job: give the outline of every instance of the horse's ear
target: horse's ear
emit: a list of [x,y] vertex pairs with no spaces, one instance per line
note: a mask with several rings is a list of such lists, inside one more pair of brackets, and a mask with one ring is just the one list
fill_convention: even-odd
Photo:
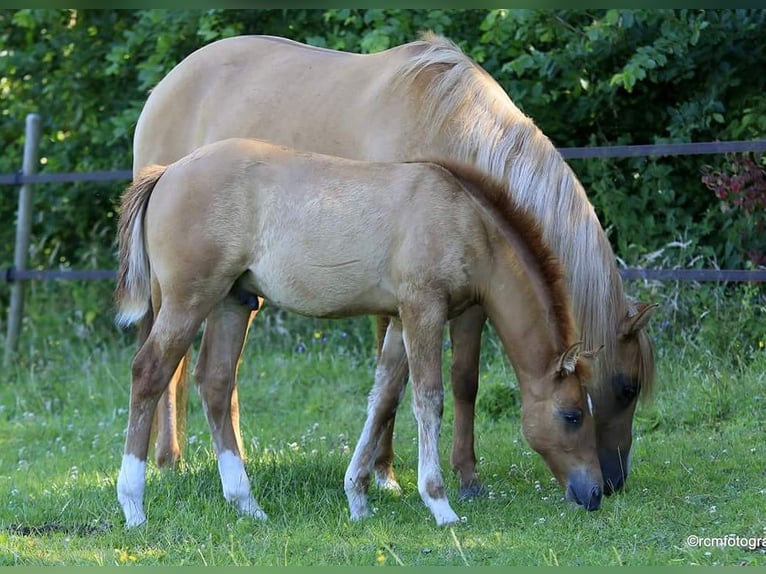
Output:
[[645,328],[649,320],[659,306],[656,304],[651,304],[639,302],[635,304],[636,312],[631,315],[626,315],[623,322],[622,333],[623,336],[634,336],[641,330]]
[[557,371],[561,377],[565,377],[574,373],[576,365],[580,352],[582,342],[578,342],[571,345],[560,358]]

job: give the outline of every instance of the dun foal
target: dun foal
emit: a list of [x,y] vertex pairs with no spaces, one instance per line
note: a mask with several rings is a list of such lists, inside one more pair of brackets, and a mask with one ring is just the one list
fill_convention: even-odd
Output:
[[418,491],[439,526],[459,520],[446,498],[439,460],[439,433],[443,404],[441,357],[443,330],[448,320],[459,330],[464,310],[479,304],[497,332],[514,367],[523,397],[522,429],[530,445],[541,454],[571,499],[590,510],[599,508],[603,485],[596,448],[594,424],[584,386],[591,352],[581,352],[560,267],[546,247],[531,219],[511,205],[501,187],[466,168],[425,163],[367,163],[296,151],[258,140],[230,139],[205,146],[169,166],[146,168],[123,195],[119,225],[118,321],[127,326],[151,313],[154,319],[149,335],[133,360],[129,420],[124,455],[117,483],[118,498],[130,528],[146,521],[143,503],[146,461],[152,416],[159,398],[204,321],[205,325],[196,377],[216,451],[224,495],[241,513],[265,520],[266,515],[252,495],[231,413],[237,366],[246,336],[250,313],[261,297],[283,308],[308,316],[333,317],[373,314],[392,318],[382,347],[364,427],[344,479],[352,520],[368,516],[367,493],[378,444],[398,405],[404,386],[394,374],[408,361],[413,389],[413,409],[418,425]]

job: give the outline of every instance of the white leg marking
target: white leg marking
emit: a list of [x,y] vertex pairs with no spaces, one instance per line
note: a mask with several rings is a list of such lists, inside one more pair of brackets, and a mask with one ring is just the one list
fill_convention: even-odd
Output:
[[427,463],[419,462],[418,481],[418,488],[421,498],[434,517],[437,525],[440,526],[459,522],[459,518],[450,505],[446,497],[435,498],[430,495],[427,485],[442,485],[443,491],[443,481],[440,468]]
[[257,503],[250,490],[250,482],[246,474],[243,463],[241,458],[228,449],[218,455],[218,466],[222,484],[224,498],[235,506],[240,513],[261,520],[267,520],[267,515]]
[[438,406],[434,410],[434,405],[429,401],[427,405],[421,404],[420,400],[414,400],[414,408],[419,431],[418,489],[423,501],[434,517],[438,526],[459,522],[459,518],[450,505],[445,494],[437,498],[431,495],[429,485],[434,489],[439,489],[444,493],[444,482],[439,463],[438,445],[439,441],[440,419],[438,415]]
[[127,528],[132,528],[143,524],[146,520],[143,504],[145,485],[146,462],[130,454],[124,454],[117,482],[117,490],[118,500],[123,510]]
[[367,494],[362,481],[358,480],[359,473],[352,462],[347,469],[344,479],[344,489],[346,494],[349,507],[350,519],[353,521],[358,521],[371,515],[367,502]]
[[350,517],[353,522],[371,515],[367,502],[367,493],[373,455],[372,450],[373,440],[371,436],[372,410],[371,406],[375,395],[371,393],[367,418],[344,477],[344,488],[349,506]]
[[446,498],[441,499],[434,499],[424,500],[429,509],[432,513],[435,519],[437,526],[442,526],[452,524],[459,522],[459,518],[450,505]]

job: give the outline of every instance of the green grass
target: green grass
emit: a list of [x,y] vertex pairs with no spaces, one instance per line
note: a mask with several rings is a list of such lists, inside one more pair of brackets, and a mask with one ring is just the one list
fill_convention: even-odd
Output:
[[542,461],[522,440],[512,372],[490,331],[485,340],[477,427],[479,471],[491,494],[479,500],[458,501],[448,462],[452,417],[451,400],[446,400],[442,438],[442,465],[453,507],[465,521],[453,527],[437,528],[417,494],[415,429],[408,392],[397,421],[395,466],[404,492],[400,498],[373,489],[370,497],[376,516],[351,524],[341,483],[361,426],[374,366],[369,322],[365,319],[335,322],[298,319],[268,310],[253,329],[240,372],[243,435],[249,455],[247,466],[255,495],[271,518],[266,524],[240,517],[224,502],[208,431],[195,390],[190,395],[189,443],[180,469],[162,473],[150,464],[146,492],[147,525],[126,532],[115,489],[126,427],[132,338],[111,327],[109,313],[89,314],[88,305],[107,307],[101,288],[61,286],[33,290],[18,364],[5,372],[0,391],[0,541],[0,565],[101,565],[105,564],[294,565],[523,565],[766,564],[765,553],[738,548],[690,548],[687,535],[766,537],[765,427],[766,353],[756,342],[731,356],[732,334],[722,351],[699,338],[712,321],[724,321],[728,315],[712,313],[687,328],[666,325],[661,317],[652,328],[658,340],[658,389],[654,402],[639,406],[634,428],[633,470],[624,493],[605,499],[599,511],[588,513],[568,502]]

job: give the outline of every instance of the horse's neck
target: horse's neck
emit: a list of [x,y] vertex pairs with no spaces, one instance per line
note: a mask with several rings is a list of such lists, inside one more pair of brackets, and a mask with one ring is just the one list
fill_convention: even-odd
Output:
[[[510,197],[529,210],[540,223],[545,240],[567,269],[567,278],[574,315],[585,338],[592,336],[596,345],[603,343],[607,330],[614,329],[624,312],[626,302],[621,279],[615,265],[614,254],[594,210],[577,178],[550,141],[531,120],[522,114],[512,102],[496,99],[495,104],[487,109],[479,108],[477,114],[468,119],[456,114],[433,136],[434,146],[443,156],[469,163],[503,183]],[[463,137],[453,137],[457,132]]]

